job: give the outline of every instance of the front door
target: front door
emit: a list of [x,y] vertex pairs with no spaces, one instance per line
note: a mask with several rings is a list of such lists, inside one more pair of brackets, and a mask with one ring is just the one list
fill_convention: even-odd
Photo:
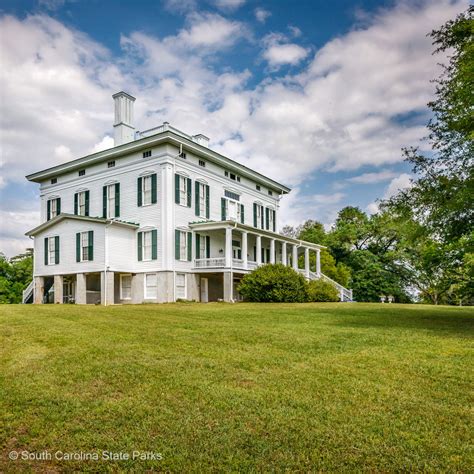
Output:
[[200,301],[206,303],[208,302],[208,278],[201,278],[200,283]]

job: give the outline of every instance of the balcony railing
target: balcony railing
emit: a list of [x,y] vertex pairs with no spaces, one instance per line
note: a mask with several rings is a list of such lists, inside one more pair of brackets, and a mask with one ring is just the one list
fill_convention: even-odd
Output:
[[225,266],[225,258],[221,257],[217,257],[219,258],[213,258],[195,259],[195,267],[198,268],[224,268]]

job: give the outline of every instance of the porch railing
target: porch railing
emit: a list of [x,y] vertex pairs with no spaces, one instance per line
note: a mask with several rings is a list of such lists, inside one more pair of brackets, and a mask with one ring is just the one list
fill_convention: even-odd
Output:
[[218,258],[211,258],[195,259],[195,267],[198,268],[224,268],[225,266],[225,258],[221,257],[216,257]]
[[22,302],[24,305],[33,294],[34,284],[34,280],[32,280],[29,284],[25,290],[23,290],[22,298]]

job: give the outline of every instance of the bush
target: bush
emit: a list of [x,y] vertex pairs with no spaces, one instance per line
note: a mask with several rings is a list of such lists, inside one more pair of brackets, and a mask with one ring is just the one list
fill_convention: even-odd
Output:
[[308,285],[308,297],[309,301],[314,302],[335,302],[339,301],[339,295],[337,289],[330,283],[326,281],[320,279],[310,281]]
[[259,267],[250,273],[245,275],[238,287],[238,290],[245,300],[255,302],[303,302],[307,301],[307,284],[304,277],[290,267],[279,263],[277,264],[269,264]]

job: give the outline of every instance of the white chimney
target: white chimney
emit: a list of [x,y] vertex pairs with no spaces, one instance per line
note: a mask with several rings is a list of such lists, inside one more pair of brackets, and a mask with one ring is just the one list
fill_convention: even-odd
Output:
[[114,145],[116,146],[133,141],[135,137],[135,128],[133,125],[133,106],[136,99],[132,96],[122,91],[113,95],[115,110],[114,133]]
[[205,147],[209,147],[209,143],[210,139],[206,136],[202,134],[197,134],[192,137],[193,141]]

